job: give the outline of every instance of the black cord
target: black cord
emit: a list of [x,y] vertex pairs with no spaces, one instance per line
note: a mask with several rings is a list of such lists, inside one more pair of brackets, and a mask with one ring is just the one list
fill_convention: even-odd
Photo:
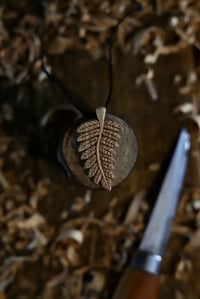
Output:
[[[77,101],[72,95],[70,91],[58,78],[58,77],[52,74],[46,69],[44,59],[44,51],[43,47],[44,43],[45,25],[45,1],[43,0],[39,0],[39,5],[40,11],[39,11],[42,22],[41,39],[41,66],[42,70],[50,80],[54,82],[62,91],[65,95],[70,101],[82,114],[86,116],[90,115],[90,114],[86,112],[84,108],[79,105],[81,104],[77,102]],[[123,16],[112,29],[109,39],[108,48],[108,68],[109,84],[109,88],[108,95],[105,102],[105,107],[107,108],[112,96],[113,86],[113,73],[112,52],[112,46],[113,36],[119,26],[126,18],[128,16],[135,12],[141,11],[142,7],[139,3],[136,3],[136,7]]]
[[109,103],[110,103],[112,95],[113,85],[113,72],[112,55],[112,44],[113,36],[116,31],[121,23],[130,15],[135,12],[141,11],[142,7],[139,3],[136,3],[136,7],[123,16],[122,18],[118,20],[117,24],[112,28],[112,32],[111,32],[109,40],[108,53],[108,67],[109,85],[109,89],[107,98],[105,103],[105,107],[107,108]]
[[76,108],[77,110],[81,112],[84,116],[89,117],[91,116],[91,113],[89,113],[85,110],[71,93],[70,91],[63,83],[58,77],[48,71],[45,66],[44,55],[44,46],[45,26],[45,1],[43,0],[39,0],[39,12],[42,22],[42,28],[40,37],[41,41],[41,57],[40,55],[41,61],[41,68],[44,73],[45,73],[49,80],[53,81],[62,91],[63,93]]
[[44,64],[44,59],[41,59],[42,63],[41,67],[43,72],[45,73],[48,78],[49,79],[55,83],[61,89],[63,93],[70,101],[76,108],[78,110],[84,115],[87,116],[88,113],[79,105],[77,101],[72,95],[69,89],[62,83],[58,77],[50,73],[49,73]]

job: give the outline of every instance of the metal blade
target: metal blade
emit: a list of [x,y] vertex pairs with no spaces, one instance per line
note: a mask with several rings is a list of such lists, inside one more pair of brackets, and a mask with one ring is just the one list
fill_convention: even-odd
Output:
[[190,147],[189,134],[185,129],[181,129],[175,150],[167,171],[159,193],[149,222],[141,243],[139,247],[139,251],[149,252],[156,255],[162,256],[167,242],[169,238],[170,230],[175,213],[183,182],[185,174],[188,158],[188,152]]

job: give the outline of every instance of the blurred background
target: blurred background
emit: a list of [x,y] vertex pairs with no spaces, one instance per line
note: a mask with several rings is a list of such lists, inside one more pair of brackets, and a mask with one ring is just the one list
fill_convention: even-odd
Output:
[[[125,268],[128,264],[141,239],[155,199],[155,189],[162,177],[160,172],[181,127],[187,125],[192,135],[192,145],[186,179],[162,268],[160,298],[183,299],[196,299],[200,297],[199,277],[200,273],[200,150],[199,135],[200,117],[199,113],[200,97],[200,2],[189,0],[141,0],[142,10],[128,16],[113,35],[113,93],[108,112],[121,117],[134,129],[138,142],[139,153],[135,167],[128,178],[110,192],[99,190],[93,191],[71,183],[57,159],[57,150],[65,133],[81,115],[55,83],[47,79],[41,68],[42,47],[46,67],[50,73],[56,75],[88,113],[104,104],[109,89],[108,70],[108,41],[112,27],[134,6],[135,1],[123,0],[112,1],[102,0],[70,0],[66,1],[52,0],[45,3],[45,19],[42,19],[38,1],[26,1],[0,0],[0,299],[16,299],[35,298],[83,299],[110,298]],[[44,42],[42,46],[41,35],[44,29]]]

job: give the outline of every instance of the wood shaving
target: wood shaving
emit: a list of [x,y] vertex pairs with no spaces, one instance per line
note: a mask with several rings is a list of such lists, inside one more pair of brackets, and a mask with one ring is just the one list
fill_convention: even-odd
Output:
[[124,224],[129,224],[133,223],[138,213],[145,195],[146,193],[146,191],[144,190],[142,190],[138,192],[133,198],[131,205],[130,205],[125,217],[124,222]]
[[197,110],[196,109],[193,103],[189,102],[187,103],[185,103],[174,108],[174,112],[176,113],[180,112],[184,114],[188,114],[193,112]]

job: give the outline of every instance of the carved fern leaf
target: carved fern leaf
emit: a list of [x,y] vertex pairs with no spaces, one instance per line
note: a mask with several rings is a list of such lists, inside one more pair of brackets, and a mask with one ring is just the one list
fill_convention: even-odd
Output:
[[88,176],[93,180],[95,184],[100,184],[106,189],[111,190],[112,186],[112,181],[114,177],[113,171],[115,166],[116,161],[115,157],[116,155],[116,149],[119,145],[118,141],[120,140],[121,129],[120,125],[110,120],[105,120],[106,108],[100,108],[96,110],[97,120],[88,121],[80,125],[77,130],[78,135],[77,140],[79,144],[78,151],[81,155],[80,157],[84,162],[83,168],[88,171]]

